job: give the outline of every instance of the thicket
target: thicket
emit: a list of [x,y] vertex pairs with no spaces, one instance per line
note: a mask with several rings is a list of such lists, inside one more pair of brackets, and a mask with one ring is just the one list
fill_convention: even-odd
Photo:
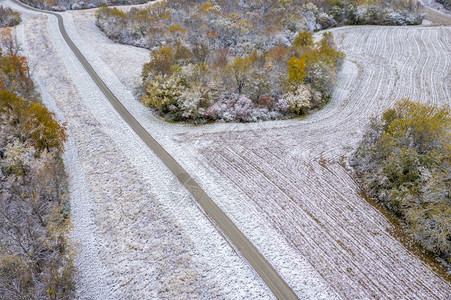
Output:
[[255,0],[247,1],[237,0],[199,1],[177,0],[170,0],[151,4],[147,8],[139,10],[135,8],[127,12],[116,10],[104,10],[99,13],[97,20],[98,26],[112,39],[119,42],[152,49],[158,46],[165,45],[170,41],[187,32],[195,40],[217,34],[232,46],[241,40],[262,45],[268,44],[287,45],[299,31],[307,31],[311,32],[336,26],[347,25],[409,25],[420,24],[422,20],[422,15],[417,13],[419,6],[418,2],[411,0],[338,0],[316,1],[284,0]]
[[252,121],[284,118],[294,115],[302,115],[321,106],[329,100],[343,55],[335,49],[333,35],[326,33],[321,41],[314,41],[311,32],[322,29],[345,24],[413,24],[420,21],[411,2],[362,2],[335,0],[312,2],[291,0],[271,1],[240,1],[234,0],[200,1],[174,0],[155,3],[142,10],[134,8],[127,12],[105,7],[98,10],[96,23],[107,36],[115,41],[151,49],[151,60],[142,68],[143,94],[141,101],[146,105],[154,108],[169,119],[202,122],[214,120],[247,122]]
[[72,276],[73,271],[72,252],[67,236],[70,225],[67,185],[62,160],[63,144],[66,139],[66,128],[58,122],[52,113],[38,102],[26,57],[19,56],[19,46],[8,29],[1,36],[2,50],[0,54],[0,299],[68,299],[72,297],[75,288]]
[[0,27],[7,27],[14,26],[19,24],[21,20],[20,13],[10,8],[1,6],[0,4]]
[[[98,11],[97,22],[102,27],[109,21],[120,20],[127,25],[129,20],[144,20],[142,28],[148,32],[146,46],[152,45],[151,58],[150,62],[144,65],[142,73],[144,95],[140,98],[145,105],[155,108],[169,119],[202,122],[210,120],[235,121],[245,122],[280,118],[293,114],[303,114],[324,104],[329,98],[343,54],[335,50],[332,34],[327,33],[321,41],[315,42],[310,32],[290,33],[288,39],[285,34],[286,26],[277,19],[263,21],[251,11],[247,10],[241,14],[229,13],[235,9],[227,6],[231,1],[224,1],[221,6],[207,2],[192,4],[188,7],[185,2],[179,1],[157,3],[144,10],[133,9],[127,14],[117,9],[103,8]],[[109,35],[114,38],[120,36],[120,31]]]
[[450,173],[451,169],[451,120],[449,107],[436,107],[404,100],[396,104],[394,108],[386,110],[380,119],[373,119],[370,126],[363,139],[362,143],[356,152],[353,165],[366,193],[384,205],[395,215],[403,220],[407,230],[412,234],[416,241],[433,254],[443,263],[451,269],[451,181]]

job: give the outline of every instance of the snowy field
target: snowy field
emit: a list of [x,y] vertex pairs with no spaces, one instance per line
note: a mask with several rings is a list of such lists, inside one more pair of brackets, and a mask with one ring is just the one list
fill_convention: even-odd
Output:
[[[258,248],[303,299],[366,298],[447,299],[451,292],[451,285],[442,279],[417,257],[409,252],[394,236],[395,229],[383,215],[361,197],[358,188],[343,163],[356,147],[370,115],[378,115],[398,99],[409,97],[413,100],[440,104],[451,102],[451,27],[350,27],[333,29],[337,44],[347,56],[332,102],[324,109],[304,119],[251,124],[219,124],[200,126],[167,124],[153,115],[133,98],[133,88],[139,83],[142,64],[148,61],[148,51],[110,42],[94,25],[94,10],[63,13],[68,33],[105,82],[149,132],[175,157]],[[67,121],[71,135],[65,160],[71,179],[74,237],[81,245],[77,264],[80,269],[79,289],[81,298],[116,299],[131,295],[135,298],[270,298],[270,293],[197,208],[185,190],[114,112],[64,44],[56,26],[56,19],[24,13],[25,24],[17,29],[26,53],[34,67],[34,77],[39,82],[45,102]]]

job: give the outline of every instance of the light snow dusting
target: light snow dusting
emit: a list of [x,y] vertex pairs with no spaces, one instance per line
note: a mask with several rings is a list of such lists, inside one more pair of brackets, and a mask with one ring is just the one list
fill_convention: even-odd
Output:
[[[130,46],[115,44],[105,37],[95,25],[94,10],[62,13],[68,33],[102,79],[135,117],[193,177],[254,244],[302,299],[363,299],[374,298],[417,299],[447,299],[451,292],[451,285],[436,274],[416,256],[408,251],[392,234],[393,226],[382,214],[361,197],[359,189],[343,163],[356,147],[370,116],[378,114],[404,96],[416,101],[438,104],[451,102],[451,43],[451,27],[385,27],[363,26],[332,29],[336,43],[347,56],[331,103],[322,110],[304,119],[248,124],[216,124],[201,126],[165,123],[134,99],[133,90],[139,83],[142,65],[149,60],[149,51]],[[34,69],[34,77],[45,103],[69,126],[70,138],[66,146],[65,163],[70,178],[73,231],[73,238],[80,247],[76,263],[79,270],[78,291],[81,299],[165,298],[192,299],[196,298],[257,299],[273,298],[268,289],[203,214],[189,194],[113,109],[62,39],[55,18],[26,12],[8,1],[7,4],[23,12],[24,24],[17,30],[24,49]]]

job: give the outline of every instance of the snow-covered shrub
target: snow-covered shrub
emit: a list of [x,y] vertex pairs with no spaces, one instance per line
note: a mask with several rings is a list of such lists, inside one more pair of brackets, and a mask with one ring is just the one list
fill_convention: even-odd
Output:
[[193,87],[195,88],[187,88],[183,90],[177,100],[177,104],[180,114],[180,119],[195,120],[205,117],[205,109],[209,104],[209,93],[208,89],[198,86]]
[[406,10],[396,10],[388,13],[386,15],[384,19],[384,23],[388,25],[413,25],[420,24],[422,20],[423,16],[424,15],[421,15],[415,14]]
[[303,16],[305,20],[305,30],[310,31],[308,32],[313,32],[317,30],[321,29],[319,24],[316,22],[316,18],[314,14],[311,12],[308,11],[303,13]]
[[238,100],[235,104],[234,109],[235,116],[235,120],[243,122],[247,122],[251,121],[251,118],[253,106],[252,100],[251,100],[247,97],[245,95],[241,95]]
[[316,17],[320,12],[318,8],[314,3],[310,2],[309,2],[304,5],[304,11],[306,12],[310,12]]
[[364,25],[362,24],[377,25],[411,25],[420,24],[423,18],[423,14],[418,14],[408,10],[407,8],[394,10],[393,8],[387,7],[383,7],[379,5],[363,5],[358,7],[354,14],[354,22],[350,24],[357,24]]
[[66,8],[63,6],[59,5],[57,6],[52,6],[51,9],[52,11],[56,11],[61,12],[66,11]]
[[290,106],[285,98],[279,98],[279,100],[275,103],[274,107],[274,111],[279,112],[283,114],[288,113],[290,109]]
[[15,174],[19,175],[23,175],[29,167],[35,151],[32,147],[28,147],[18,140],[16,140],[12,143],[7,145],[5,149],[5,155],[4,166],[6,170]]
[[268,95],[265,94],[260,96],[257,102],[258,106],[263,107],[267,107],[265,108],[271,109],[274,107],[275,103],[275,98],[269,95]]
[[344,24],[346,21],[346,10],[342,7],[338,6],[334,6],[329,10],[328,14],[339,24]]
[[72,10],[77,10],[81,9],[81,6],[77,3],[72,3],[74,4],[70,4],[72,5],[70,6]]
[[312,98],[312,95],[309,87],[303,84],[298,86],[293,90],[287,93],[283,97],[289,107],[290,111],[296,114],[300,115],[305,114],[307,110],[311,108],[310,102]]
[[317,23],[319,23],[320,24],[322,29],[324,29],[336,26],[337,25],[337,21],[334,20],[333,16],[323,12],[322,12],[318,14],[317,19]]
[[265,74],[260,73],[256,72],[254,72],[250,74],[250,78],[248,78],[248,83],[245,87],[243,91],[245,94],[249,96],[252,100],[257,101],[261,95],[265,95],[270,93],[271,91],[271,84],[270,84],[268,76]]
[[14,26],[20,23],[21,20],[20,13],[8,7],[6,7],[0,6],[0,27]]
[[227,99],[218,101],[205,111],[205,116],[213,120],[225,122],[253,122],[269,120],[274,120],[282,118],[288,114],[288,106],[284,103],[274,104],[274,108],[270,109],[267,107],[262,106],[258,107],[245,95],[240,95],[237,100]]
[[306,68],[306,73],[305,82],[309,84],[314,90],[318,91],[326,97],[330,97],[335,83],[336,81],[337,75],[333,67],[329,65],[323,61],[317,61]]
[[359,7],[358,8],[355,15],[356,23],[357,24],[372,24],[376,25],[381,24],[384,17],[383,13],[382,8],[376,5],[363,5]]
[[220,121],[230,122],[235,120],[235,113],[234,109],[235,103],[236,101],[232,99],[221,99],[215,103],[209,108],[207,109],[206,114],[207,116],[213,120],[222,120]]
[[158,75],[152,80],[151,80],[147,87],[147,93],[141,99],[142,103],[147,106],[153,107],[157,109],[163,113],[176,112],[179,110],[177,106],[177,99],[181,96],[185,89],[185,84],[180,76],[175,75],[171,76],[163,75],[164,76]]

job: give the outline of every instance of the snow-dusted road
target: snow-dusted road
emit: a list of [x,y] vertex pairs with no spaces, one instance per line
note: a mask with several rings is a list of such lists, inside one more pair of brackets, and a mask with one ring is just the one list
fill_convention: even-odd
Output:
[[[418,299],[449,299],[451,285],[431,270],[430,266],[406,249],[396,238],[395,229],[383,215],[360,196],[359,189],[342,163],[357,145],[369,116],[377,114],[403,96],[418,101],[437,103],[451,103],[451,27],[352,27],[333,30],[337,44],[348,55],[333,100],[325,109],[305,119],[254,124],[219,124],[199,127],[167,124],[152,115],[134,99],[131,93],[139,78],[141,65],[149,59],[147,50],[111,43],[94,25],[94,10],[64,13],[66,27],[71,37],[103,79],[128,109],[185,168],[270,261],[301,298],[320,299],[344,298],[349,299],[387,298]],[[130,131],[124,129],[124,124],[95,90],[80,66],[57,34],[56,20],[30,14],[21,30],[31,62],[36,63],[35,76],[48,92],[44,97],[47,103],[54,103],[69,124],[73,143],[66,162],[72,177],[74,232],[76,239],[84,243],[78,263],[81,268],[80,284],[87,296],[119,298],[132,294],[137,297],[224,298],[265,298],[270,294],[252,272],[234,253],[199,211],[176,180]],[[83,182],[90,188],[83,191]]]

